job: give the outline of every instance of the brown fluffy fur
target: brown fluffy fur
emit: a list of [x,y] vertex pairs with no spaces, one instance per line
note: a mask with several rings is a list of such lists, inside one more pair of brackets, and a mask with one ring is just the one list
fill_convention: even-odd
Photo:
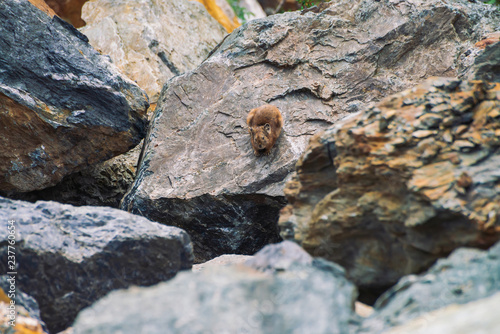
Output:
[[280,135],[283,124],[283,118],[278,108],[272,105],[263,105],[263,106],[253,109],[249,113],[247,119],[247,126],[248,124],[251,138],[251,143],[254,150],[254,154],[258,156],[262,154],[269,155],[272,148]]

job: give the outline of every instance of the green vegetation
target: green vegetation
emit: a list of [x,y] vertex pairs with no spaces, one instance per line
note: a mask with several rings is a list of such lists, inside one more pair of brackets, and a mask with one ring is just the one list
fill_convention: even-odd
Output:
[[301,7],[300,9],[303,10],[303,9],[315,6],[324,1],[318,0],[297,0]]
[[249,11],[245,8],[239,5],[239,1],[237,0],[227,0],[230,5],[238,18],[239,18],[242,24],[246,23],[247,19],[248,19],[252,16],[254,16],[254,14]]

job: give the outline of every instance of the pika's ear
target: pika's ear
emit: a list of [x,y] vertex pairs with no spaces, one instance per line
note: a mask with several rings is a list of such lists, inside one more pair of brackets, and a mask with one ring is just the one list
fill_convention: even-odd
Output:
[[270,132],[271,128],[270,124],[268,123],[267,122],[264,126],[264,131],[269,132]]

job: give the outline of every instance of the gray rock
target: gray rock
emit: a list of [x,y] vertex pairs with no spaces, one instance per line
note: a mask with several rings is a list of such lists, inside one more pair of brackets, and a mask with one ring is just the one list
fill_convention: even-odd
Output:
[[225,254],[206,262],[198,264],[193,265],[192,270],[194,272],[206,270],[213,267],[218,266],[216,267],[225,266],[232,266],[242,264],[244,263],[253,256],[245,255],[229,254]]
[[[183,227],[192,237],[197,261],[202,262],[225,253],[252,254],[267,243],[279,240],[276,224],[279,210],[284,206],[283,188],[312,135],[330,126],[349,112],[354,112],[364,104],[413,85],[429,75],[454,76],[458,55],[485,31],[493,30],[493,20],[500,20],[500,13],[490,6],[464,1],[382,1],[340,0],[300,13],[294,12],[251,21],[229,35],[199,68],[168,81],[158,103],[136,181],[122,202],[122,208],[163,223]],[[256,158],[253,154],[245,121],[249,110],[266,103],[275,104],[284,116],[284,130],[270,156]]]
[[195,68],[206,58],[209,53],[224,37],[226,33],[223,27],[214,19],[210,15],[201,4],[195,1],[181,0],[176,1],[170,0],[153,1],[145,0],[128,0],[124,1],[102,0],[86,2],[82,9],[82,17],[87,25],[80,30],[90,39],[90,44],[103,53],[110,56],[114,64],[146,91],[152,103],[156,103],[162,87],[169,78]]
[[473,66],[470,71],[469,77],[470,79],[490,81],[493,82],[500,82],[500,41],[486,47],[484,51],[476,58]]
[[436,264],[426,272],[420,275],[412,275],[404,277],[393,287],[382,295],[375,304],[375,312],[373,316],[365,320],[359,333],[379,333],[386,329],[404,324],[413,319],[452,304],[463,304],[491,296],[500,290],[500,243],[486,251],[462,248],[455,251],[447,258],[438,260]]
[[120,73],[109,61],[107,57],[101,55],[90,46],[86,37],[70,25],[56,16],[51,17],[37,8],[28,1],[8,0],[0,2],[0,111],[1,115],[0,138],[0,191],[24,192],[41,189],[54,185],[65,176],[92,164],[100,162],[127,151],[139,143],[145,134],[147,120],[145,114],[149,104],[146,94],[135,84]]
[[[15,247],[17,267],[16,285],[37,300],[40,306],[41,316],[51,332],[61,331],[70,325],[79,311],[112,290],[133,285],[150,285],[172,278],[180,270],[192,268],[192,248],[188,235],[178,228],[161,225],[116,209],[87,207],[75,207],[52,202],[38,202],[34,204],[0,198],[0,212],[4,218],[0,223],[0,258],[6,258],[7,254],[8,221],[12,219],[17,233]],[[6,261],[1,261],[0,268],[1,273],[9,272]]]
[[500,304],[500,293],[497,293],[491,297],[486,298],[463,305],[451,305],[443,309],[428,313],[401,326],[388,330],[384,334],[484,334],[500,333],[500,319],[498,316],[498,307]]
[[271,334],[284,333],[348,333],[348,323],[352,315],[352,309],[355,296],[355,287],[345,279],[342,267],[318,259],[311,264],[296,263],[285,270],[272,273],[262,273],[244,266],[230,267],[219,267],[215,266],[201,272],[180,273],[171,281],[147,288],[133,288],[126,290],[112,292],[91,307],[82,311],[74,323],[74,334],[107,333],[162,333],[267,333]]

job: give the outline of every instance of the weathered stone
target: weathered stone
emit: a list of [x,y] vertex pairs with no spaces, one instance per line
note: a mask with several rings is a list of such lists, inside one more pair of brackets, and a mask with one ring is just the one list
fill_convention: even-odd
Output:
[[145,134],[147,97],[140,88],[124,76],[103,56],[98,53],[88,44],[85,36],[56,16],[52,18],[27,1],[8,0],[0,2],[0,129],[0,190],[22,192],[41,189],[54,185],[67,175],[89,165],[103,161],[122,153],[137,145]]
[[[421,271],[428,267],[438,258],[449,254],[453,249],[463,246],[488,247],[500,238],[500,175],[497,168],[500,163],[500,143],[494,134],[500,127],[500,120],[488,117],[491,111],[500,108],[500,99],[487,99],[488,91],[500,91],[500,85],[477,81],[460,83],[451,93],[447,90],[455,79],[431,79],[414,88],[392,96],[363,112],[353,115],[313,138],[297,165],[297,172],[285,190],[289,204],[280,217],[284,237],[297,239],[312,256],[320,256],[343,265],[351,279],[360,286],[367,288],[378,288],[394,284],[401,276]],[[440,116],[444,118],[450,117],[453,122],[440,124],[439,128],[419,136],[416,127],[423,116],[433,113],[432,102],[437,96],[448,101],[448,108],[441,111]],[[382,133],[379,123],[390,121]],[[409,106],[404,101],[409,99],[420,101]],[[457,114],[456,106],[470,106]],[[454,138],[449,135],[450,131],[457,134]],[[464,125],[466,130],[455,131]]]
[[115,65],[125,74],[147,92],[151,103],[156,103],[162,87],[167,80],[174,76],[195,68],[204,60],[212,49],[223,39],[225,32],[221,25],[216,22],[198,2],[185,0],[128,0],[124,1],[102,0],[94,0],[86,3],[83,8],[82,15],[87,25],[80,30],[90,39],[90,44],[104,54],[109,55]]
[[106,206],[118,208],[121,200],[132,184],[136,175],[137,165],[142,147],[142,143],[137,146],[128,152],[101,163],[86,168],[76,173],[71,174],[67,176],[60,182],[54,186],[42,190],[25,193],[19,193],[9,194],[9,198],[35,202],[39,200],[51,201],[80,206],[86,205],[95,206]]
[[[300,261],[293,263],[295,258],[301,258],[293,254],[292,259],[286,259],[290,252],[281,253],[282,245],[272,245],[276,250],[268,249],[269,254],[274,254],[270,263],[289,263],[286,269],[274,270],[263,273],[245,266],[223,267],[212,266],[201,272],[180,273],[171,281],[147,288],[133,288],[123,291],[113,292],[79,314],[74,326],[74,334],[103,333],[141,333],[147,329],[148,333],[283,333],[348,333],[348,323],[353,315],[352,308],[356,294],[354,286],[344,278],[343,268],[323,260],[314,260],[307,264]],[[262,255],[258,253],[254,258],[258,258]],[[268,254],[263,257],[269,260]]]
[[478,334],[486,334],[495,333],[500,330],[500,318],[499,320],[497,309],[500,304],[500,293],[497,293],[493,296],[463,305],[451,305],[443,309],[428,313],[418,318],[398,327],[388,330],[383,334],[469,334],[473,333]]
[[[283,187],[311,136],[351,112],[358,110],[366,102],[377,100],[391,93],[413,85],[424,77],[431,75],[455,75],[456,60],[463,47],[473,44],[485,30],[492,30],[491,18],[500,19],[500,14],[489,6],[462,1],[450,3],[439,1],[400,1],[397,6],[388,1],[342,1],[334,1],[304,13],[294,12],[251,21],[228,36],[201,66],[190,72],[170,80],[164,88],[155,114],[137,179],[123,202],[122,208],[164,223],[182,227],[192,235],[197,261],[202,262],[225,253],[252,254],[265,244],[278,240],[276,224],[279,209],[284,205]],[[249,110],[266,103],[274,104],[281,110],[285,122],[283,131],[271,155],[257,158],[253,155],[245,122]]]
[[[190,269],[192,262],[192,248],[188,235],[180,229],[151,222],[143,217],[135,216],[117,209],[86,207],[74,207],[53,202],[38,202],[34,204],[0,198],[0,212],[4,218],[0,224],[0,257],[7,259],[9,230],[8,222],[13,220],[16,233],[15,247],[17,268],[16,286],[35,298],[39,302],[42,318],[51,332],[56,332],[67,328],[81,309],[88,306],[111,290],[136,285],[151,285],[172,278],[179,270]],[[7,261],[1,261],[0,268],[1,273],[8,272]]]
[[[365,320],[358,333],[381,333],[390,327],[402,325],[421,316],[430,321],[431,316],[427,313],[455,304],[464,304],[491,296],[500,290],[500,243],[498,243],[488,251],[461,248],[455,251],[447,258],[440,260],[426,272],[418,276],[412,275],[404,277],[393,287],[379,298],[375,305],[375,313],[369,318]],[[451,330],[446,331],[434,332],[435,333],[459,333]],[[471,315],[468,319],[470,321],[476,317]],[[447,326],[453,327],[457,323],[451,323]],[[494,333],[488,331],[479,333]],[[395,332],[407,333],[400,330]]]

